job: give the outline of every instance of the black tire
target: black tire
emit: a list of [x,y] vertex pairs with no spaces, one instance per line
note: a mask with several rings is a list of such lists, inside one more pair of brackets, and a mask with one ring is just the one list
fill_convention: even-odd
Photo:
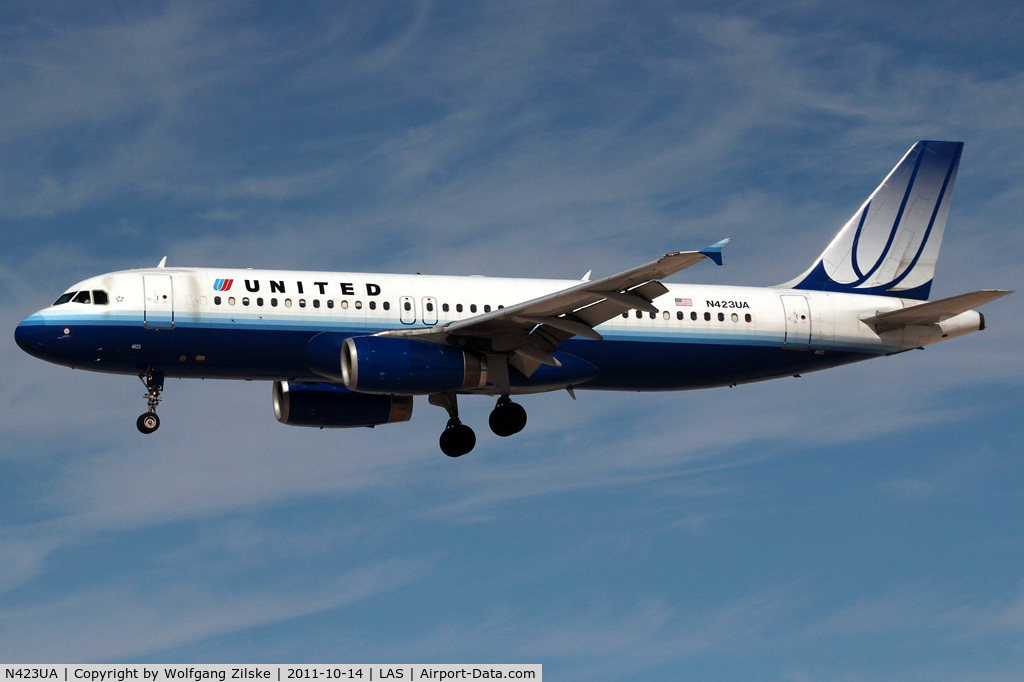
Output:
[[149,434],[155,431],[159,428],[160,424],[159,418],[155,412],[146,412],[139,416],[137,420],[137,427],[140,432],[144,434]]
[[449,457],[456,458],[468,453],[474,448],[476,442],[476,438],[475,434],[471,428],[460,423],[450,423],[442,433],[439,440],[440,447],[443,453]]
[[519,432],[524,428],[527,422],[527,413],[521,405],[510,401],[499,403],[491,413],[489,417],[489,424],[492,431],[498,436],[507,437]]

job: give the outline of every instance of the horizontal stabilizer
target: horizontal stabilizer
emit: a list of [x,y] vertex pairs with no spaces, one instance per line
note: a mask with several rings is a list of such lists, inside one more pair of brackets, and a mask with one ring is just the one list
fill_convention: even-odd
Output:
[[889,329],[912,325],[925,325],[938,323],[1013,292],[1006,290],[981,290],[883,313],[861,319],[867,324],[882,328]]

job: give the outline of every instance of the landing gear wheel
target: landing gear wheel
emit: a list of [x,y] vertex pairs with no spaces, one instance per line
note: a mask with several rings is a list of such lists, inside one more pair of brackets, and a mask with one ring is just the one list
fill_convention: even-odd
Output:
[[455,458],[468,453],[474,448],[476,441],[476,436],[471,428],[463,424],[456,418],[451,418],[439,439],[440,448],[445,455]]
[[148,434],[154,432],[159,428],[160,422],[159,418],[155,412],[146,412],[139,416],[137,420],[137,427],[140,432],[144,434]]
[[507,437],[519,432],[525,427],[527,420],[527,414],[524,408],[520,405],[511,401],[507,396],[502,396],[489,417],[489,424],[492,431],[498,436]]

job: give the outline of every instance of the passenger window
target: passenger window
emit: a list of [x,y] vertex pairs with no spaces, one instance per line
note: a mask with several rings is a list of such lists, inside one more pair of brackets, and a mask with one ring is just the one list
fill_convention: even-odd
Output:
[[66,303],[70,301],[74,297],[77,292],[69,292],[61,295],[53,304],[55,306],[61,305]]
[[670,318],[670,314],[668,311],[664,311],[663,313],[663,317],[665,320],[669,320]]
[[376,308],[376,302],[374,301],[370,301],[368,304],[370,310],[375,310]]
[[448,303],[444,303],[443,305],[442,303],[442,311],[446,313],[450,311],[450,306]]
[[343,300],[340,305],[342,309],[347,309],[349,306],[349,304],[347,300]]
[[635,315],[637,319],[641,319],[642,317],[642,311],[638,310],[636,310],[635,313]]
[[242,305],[245,306],[249,306],[251,300],[247,297],[243,297],[242,300]]
[[458,313],[462,313],[464,309],[463,306],[464,305],[460,303],[456,305],[456,310]]
[[357,300],[356,302],[355,300],[354,307],[357,309],[361,309],[362,307],[362,302]]
[[627,319],[628,319],[628,311],[626,311],[621,314],[622,318]]
[[314,299],[313,302],[313,307],[316,308],[320,308],[320,300],[318,299]]
[[284,299],[284,307],[288,308],[292,308],[292,303],[291,299]]
[[698,316],[696,312],[694,311],[695,312],[691,312],[690,316],[692,321],[696,321],[698,318]]
[[333,309],[334,307],[334,303],[333,299],[329,299],[328,301],[327,299],[327,306],[329,309]]
[[434,310],[434,305],[433,303],[428,301],[426,304],[426,308],[427,312],[433,312]]
[[705,312],[704,315],[704,319],[705,321],[709,321],[713,318],[711,318],[711,313],[709,312]]
[[262,307],[264,306],[264,299],[260,297],[256,299],[256,302],[257,306]]
[[278,299],[276,298],[271,298],[270,301],[271,307],[277,307],[278,303]]
[[403,305],[405,311],[411,311],[411,302],[407,301],[405,301]]
[[234,306],[236,302],[236,299],[233,297],[229,297],[228,300],[228,304],[232,306]]
[[222,300],[220,296],[215,296],[214,299],[214,304],[219,306],[222,302]]
[[386,301],[382,304],[383,309],[386,311],[390,310],[390,303]]
[[717,317],[720,322],[725,320],[725,316],[724,313],[719,312]]
[[489,304],[484,306],[484,312],[488,312],[488,314],[491,310],[491,306]]
[[472,313],[476,313],[477,311],[477,305],[475,304],[471,304],[470,307],[470,312]]
[[677,311],[676,317],[677,315],[677,320],[684,320],[684,315],[682,311]]
[[306,300],[304,299],[299,299],[298,303],[300,308],[305,308],[306,306]]
[[108,305],[108,296],[106,292],[101,290],[93,290],[93,304],[98,305]]
[[72,302],[87,304],[91,303],[90,295],[89,291],[80,291],[74,298]]
[[738,314],[736,313],[732,313],[731,316],[731,321],[734,322],[738,322],[739,318]]
[[652,312],[650,313],[649,314],[651,320],[656,319],[656,313]]
[[749,313],[745,315],[745,320],[748,324],[749,323],[752,321],[751,313],[750,315]]

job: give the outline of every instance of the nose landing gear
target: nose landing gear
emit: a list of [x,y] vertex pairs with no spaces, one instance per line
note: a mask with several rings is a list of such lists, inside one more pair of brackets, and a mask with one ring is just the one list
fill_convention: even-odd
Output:
[[140,415],[137,420],[136,424],[139,431],[144,434],[148,434],[153,432],[159,428],[160,422],[158,415],[154,412],[147,412]]
[[156,407],[162,399],[160,395],[164,387],[164,376],[162,372],[149,371],[138,376],[146,387],[147,392],[143,397],[147,399],[148,411],[139,416],[136,423],[138,430],[144,434],[152,433],[159,428],[160,420],[156,413]]

